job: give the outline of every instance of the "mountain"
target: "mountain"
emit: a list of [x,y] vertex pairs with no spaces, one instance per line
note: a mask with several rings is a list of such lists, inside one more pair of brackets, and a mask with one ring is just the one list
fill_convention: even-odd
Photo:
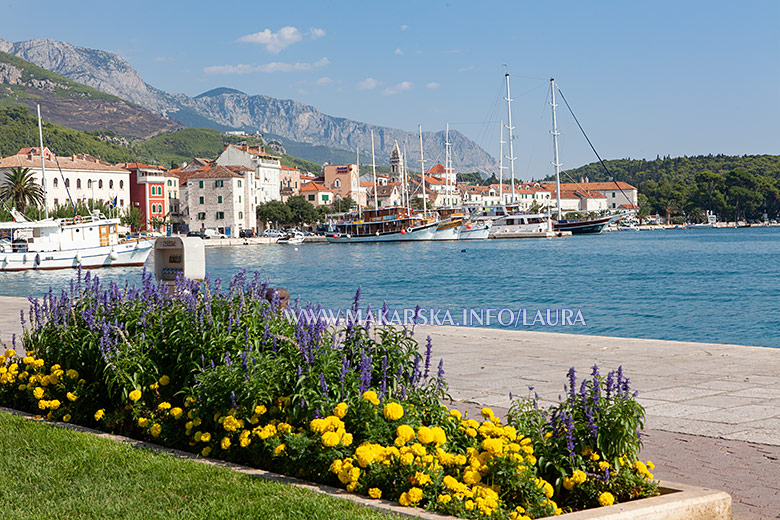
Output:
[[0,106],[24,105],[35,111],[36,104],[40,104],[43,118],[48,121],[85,131],[112,131],[120,134],[145,138],[180,128],[181,124],[144,108],[44,69],[14,55],[0,51]]
[[[410,169],[418,165],[418,137],[416,133],[354,121],[321,113],[315,107],[292,100],[285,100],[262,95],[251,95],[229,88],[217,88],[192,98],[183,94],[171,94],[155,88],[145,82],[126,60],[108,51],[89,49],[47,39],[37,39],[14,43],[0,40],[0,49],[18,56],[75,81],[119,97],[176,120],[187,126],[206,127],[223,131],[232,129],[271,134],[309,146],[300,147],[305,153],[325,147],[341,153],[348,152],[353,156],[358,146],[363,154],[371,149],[370,131],[374,131],[378,161],[386,163],[395,141],[402,145],[406,140],[409,153],[407,162]],[[462,171],[492,172],[497,170],[496,162],[486,151],[457,131],[450,133],[453,166]],[[423,145],[427,166],[444,160],[444,131],[423,133]],[[313,155],[305,159],[317,160]]]

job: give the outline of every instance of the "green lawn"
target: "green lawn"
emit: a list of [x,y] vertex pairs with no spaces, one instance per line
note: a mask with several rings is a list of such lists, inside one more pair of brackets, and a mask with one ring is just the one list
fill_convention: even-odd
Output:
[[382,514],[349,502],[321,495],[291,486],[242,475],[225,468],[211,466],[133,447],[113,441],[0,412],[0,466],[2,470],[2,519],[13,519],[175,519],[361,519],[372,520],[400,518]]

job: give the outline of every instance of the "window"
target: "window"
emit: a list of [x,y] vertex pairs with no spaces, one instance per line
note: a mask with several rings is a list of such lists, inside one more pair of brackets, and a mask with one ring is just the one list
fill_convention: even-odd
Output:
[[77,189],[81,189],[81,179],[77,179],[76,181],[76,185]]
[[98,184],[98,188],[101,189],[103,188],[103,183],[102,179],[100,180],[99,180]]
[[220,188],[224,186],[224,181],[222,180],[216,180],[214,184],[215,189],[216,188]]
[[243,212],[239,212],[239,219],[243,219]]
[[237,187],[240,188],[242,187],[242,182],[243,181],[239,180],[237,182]]
[[172,186],[173,185],[172,180],[168,180],[167,183],[168,186]]
[[217,202],[220,204],[223,203],[223,198],[222,196],[218,196],[217,198]]
[[124,200],[122,199],[119,200],[119,205],[120,207],[124,207]]
[[198,220],[205,220],[206,217],[206,213],[204,212],[199,212],[197,215]]
[[341,181],[340,179],[336,179],[334,182],[333,186],[337,188],[341,187]]
[[91,189],[92,188],[92,184],[93,182],[90,178],[87,182],[87,189]]
[[204,181],[200,180],[202,181],[199,181],[199,187],[200,189],[204,188]]
[[216,218],[217,220],[221,220],[224,219],[224,212],[216,212]]
[[53,187],[58,187],[58,179],[55,177],[53,180]]
[[204,197],[202,196],[200,197],[199,198],[199,204],[204,204]]
[[615,198],[616,194],[615,192],[612,192],[612,198]]
[[113,189],[114,187],[114,182],[115,181],[111,180],[109,182],[109,189]]
[[322,197],[323,202],[328,202],[329,198],[330,197],[326,194],[325,193]]
[[242,201],[242,199],[240,195],[238,197],[238,203],[241,203]]
[[124,184],[123,181],[124,180],[120,180],[119,184],[119,188],[122,189],[123,189]]
[[54,198],[54,205],[55,207],[59,205],[58,199],[56,198]]
[[309,195],[308,198],[309,201],[315,201],[315,195]]

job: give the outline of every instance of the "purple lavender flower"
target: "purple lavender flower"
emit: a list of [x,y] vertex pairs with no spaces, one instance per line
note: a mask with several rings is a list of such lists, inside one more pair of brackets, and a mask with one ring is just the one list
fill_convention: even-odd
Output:
[[432,347],[432,341],[430,336],[427,336],[426,345],[425,362],[424,367],[423,378],[426,379],[428,378],[430,365],[431,361]]
[[359,366],[360,376],[360,383],[359,388],[361,394],[370,388],[372,380],[372,358],[361,351],[360,368]]
[[563,414],[567,447],[569,454],[572,459],[575,457],[574,446],[575,448],[574,426],[572,413],[564,411]]
[[329,392],[329,390],[324,374],[321,372],[319,377],[321,390],[322,390],[323,396],[327,397]]
[[361,293],[361,287],[359,286],[357,290],[353,301],[352,308],[353,313],[357,313],[359,309],[359,305]]
[[571,400],[574,400],[576,396],[575,394],[576,390],[576,369],[572,366],[568,372],[568,378],[569,382],[568,387],[569,396]]
[[440,361],[438,365],[437,378],[437,386],[441,389],[444,385],[444,378],[445,374],[444,369],[444,363],[443,359],[440,359]]
[[235,392],[231,392],[231,404],[233,409],[237,409],[238,407],[237,403],[236,396]]

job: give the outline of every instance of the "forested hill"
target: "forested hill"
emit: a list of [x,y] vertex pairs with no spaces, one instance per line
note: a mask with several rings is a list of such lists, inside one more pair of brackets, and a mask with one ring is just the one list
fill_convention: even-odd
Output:
[[[740,167],[752,174],[780,179],[780,155],[749,155],[739,156],[717,155],[707,155],[705,156],[681,157],[674,158],[666,157],[648,161],[644,159],[622,159],[605,161],[613,179],[626,182],[642,190],[648,181],[667,181],[673,184],[680,182],[684,183],[693,182],[697,173],[705,171],[724,174]],[[592,182],[604,182],[609,180],[609,176],[598,161],[562,173],[561,182],[574,182],[586,177]],[[548,180],[555,179],[551,176]]]
[[715,213],[720,220],[756,220],[766,218],[780,218],[780,156],[775,155],[715,156],[700,156],[656,159],[652,161],[626,159],[605,161],[609,174],[598,161],[567,172],[562,177],[563,182],[576,182],[585,178],[593,182],[613,180],[625,181],[639,189],[640,214],[658,213],[676,219],[678,224],[685,221],[702,221],[707,211]]

